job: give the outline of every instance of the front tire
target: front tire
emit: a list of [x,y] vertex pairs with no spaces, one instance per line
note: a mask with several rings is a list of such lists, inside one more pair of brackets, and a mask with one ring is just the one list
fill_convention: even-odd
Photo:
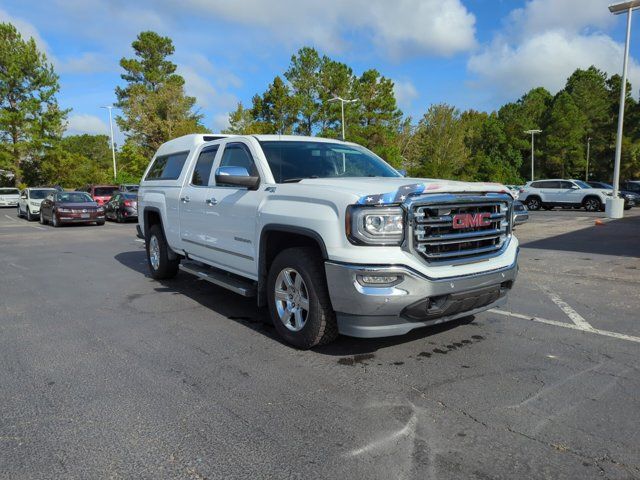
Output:
[[21,210],[19,204],[17,207],[17,216],[18,218],[22,218],[22,215]]
[[149,230],[146,245],[147,261],[151,275],[155,279],[159,280],[173,278],[177,274],[180,262],[179,258],[173,259],[169,259],[169,248],[164,234],[160,225],[152,225]]
[[60,227],[60,222],[57,217],[57,215],[55,211],[52,211],[52,225],[55,229],[56,228]]
[[596,212],[600,211],[602,207],[602,203],[598,198],[594,197],[589,197],[584,200],[583,205],[586,211],[591,212]]
[[267,281],[267,289],[269,309],[274,326],[282,338],[289,343],[301,349],[307,349],[333,341],[338,335],[337,322],[331,304],[322,260],[318,252],[312,248],[305,247],[286,249],[276,256],[269,270]]
[[46,219],[45,221],[44,216],[42,210],[40,212],[40,216],[39,223],[42,225],[46,225]]

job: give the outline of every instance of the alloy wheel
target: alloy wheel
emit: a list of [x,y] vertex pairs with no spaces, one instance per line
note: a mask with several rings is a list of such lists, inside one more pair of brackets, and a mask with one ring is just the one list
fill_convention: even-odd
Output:
[[275,284],[275,301],[278,314],[280,320],[286,328],[293,332],[297,332],[303,329],[306,323],[309,313],[309,295],[307,287],[300,273],[291,268],[285,268],[278,274]]
[[157,237],[154,235],[149,238],[149,258],[151,266],[154,270],[158,270],[160,263],[160,250],[159,243]]

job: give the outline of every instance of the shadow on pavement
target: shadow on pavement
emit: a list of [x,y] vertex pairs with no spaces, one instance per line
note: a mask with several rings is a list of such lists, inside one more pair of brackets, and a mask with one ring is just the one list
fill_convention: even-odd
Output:
[[[289,346],[279,336],[270,322],[268,309],[256,307],[254,299],[242,297],[223,288],[209,283],[181,271],[175,279],[158,281],[158,286],[155,291],[161,293],[178,293],[186,296],[196,301],[206,308],[218,314],[263,334],[277,342]],[[429,327],[418,328],[402,336],[368,339],[364,339],[342,336],[329,345],[313,348],[315,352],[325,355],[334,356],[359,355],[371,353],[400,344],[426,338],[472,322],[474,317],[465,318]],[[139,250],[119,253],[114,258],[123,265],[140,274],[150,278],[144,251]]]
[[621,256],[640,257],[640,217],[636,216],[608,222],[603,225],[590,227],[546,238],[520,244],[521,248],[575,252]]

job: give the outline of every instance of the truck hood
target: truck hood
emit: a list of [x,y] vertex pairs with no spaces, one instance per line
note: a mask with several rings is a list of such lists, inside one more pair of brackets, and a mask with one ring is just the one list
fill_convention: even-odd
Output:
[[358,203],[365,204],[376,204],[399,203],[405,200],[407,196],[428,193],[451,193],[484,192],[509,193],[508,189],[503,185],[495,183],[471,182],[418,178],[403,178],[375,177],[369,178],[354,177],[350,178],[337,178],[303,179],[298,183],[311,186],[326,187],[337,190],[346,191],[353,194],[359,198]]

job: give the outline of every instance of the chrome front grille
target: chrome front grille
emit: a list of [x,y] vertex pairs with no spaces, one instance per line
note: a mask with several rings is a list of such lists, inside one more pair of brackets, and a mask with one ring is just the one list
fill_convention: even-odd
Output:
[[474,260],[479,257],[488,257],[498,254],[506,245],[510,237],[511,227],[511,202],[506,199],[498,199],[470,197],[465,201],[464,197],[457,196],[455,202],[419,203],[412,204],[413,230],[413,249],[428,262],[438,262],[453,261],[457,263]]

